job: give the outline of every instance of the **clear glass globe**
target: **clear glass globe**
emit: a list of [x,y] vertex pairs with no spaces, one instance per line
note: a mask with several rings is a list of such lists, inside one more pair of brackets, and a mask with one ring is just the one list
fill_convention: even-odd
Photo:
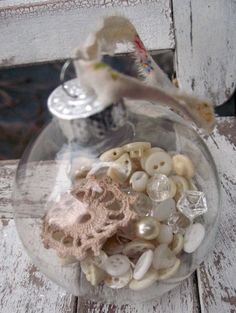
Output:
[[[206,145],[194,129],[174,113],[155,104],[142,101],[126,101],[127,115],[124,124],[108,129],[105,133],[98,129],[87,129],[85,124],[74,121],[65,121],[54,118],[42,131],[35,140],[26,150],[18,166],[14,188],[14,199],[15,221],[18,232],[25,248],[32,260],[41,271],[56,283],[71,293],[86,298],[111,303],[117,303],[119,298],[124,303],[133,303],[142,302],[154,299],[173,288],[193,273],[212,248],[214,244],[217,228],[218,214],[220,207],[220,194],[219,181],[214,161]],[[55,250],[45,248],[42,241],[43,218],[53,202],[71,187],[75,178],[74,171],[75,162],[78,157],[82,157],[97,160],[100,154],[109,149],[136,141],[144,141],[168,151],[174,151],[188,155],[193,162],[196,169],[195,182],[199,189],[204,192],[207,198],[208,210],[201,218],[201,223],[205,225],[206,235],[200,247],[192,254],[182,253],[181,258],[181,266],[177,274],[172,278],[164,282],[158,281],[151,287],[141,291],[132,291],[127,287],[123,289],[111,289],[106,286],[93,287],[82,274],[79,263],[70,264],[63,266]]]

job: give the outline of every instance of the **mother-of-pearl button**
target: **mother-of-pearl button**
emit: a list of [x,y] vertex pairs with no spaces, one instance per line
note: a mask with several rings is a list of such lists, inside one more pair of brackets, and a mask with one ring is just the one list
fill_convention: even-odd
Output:
[[159,243],[163,243],[170,244],[172,242],[173,238],[173,236],[172,227],[164,224],[160,224],[160,232],[158,236],[158,238],[157,238]]
[[155,206],[150,214],[154,217],[159,221],[163,221],[167,220],[171,213],[175,211],[176,209],[176,205],[174,200],[170,198],[166,200],[161,202],[162,203],[155,204]]
[[154,250],[153,263],[152,262],[153,266],[156,270],[163,269],[173,266],[176,260],[176,258],[172,251],[169,248],[167,244],[161,244]]
[[126,151],[129,152],[131,158],[141,158],[145,150],[149,149],[151,148],[151,144],[148,142],[135,142],[127,144],[122,148]]
[[148,175],[143,171],[137,171],[133,173],[130,179],[130,182],[132,186],[133,190],[137,191],[138,192],[142,192],[146,190],[146,186],[148,181]]
[[182,251],[184,243],[183,235],[179,233],[174,235],[173,240],[170,246],[171,251],[176,255],[180,253]]
[[174,265],[168,268],[159,270],[158,272],[159,278],[157,279],[161,280],[165,280],[168,279],[174,275],[178,271],[180,264],[181,263],[179,259],[176,258]]
[[145,169],[145,163],[148,157],[153,153],[157,152],[164,151],[164,150],[158,147],[154,147],[149,149],[145,151],[144,151],[143,155],[140,160],[140,163],[143,169]]
[[116,147],[116,148],[111,149],[105,152],[100,156],[100,160],[103,162],[115,161],[116,160],[123,154],[124,150],[124,149],[120,147]]
[[133,275],[134,279],[138,280],[142,279],[145,274],[146,274],[150,267],[152,263],[153,257],[153,252],[152,250],[148,250],[142,254],[138,260],[135,266]]
[[193,177],[194,175],[194,167],[192,162],[187,156],[180,154],[176,155],[172,158],[172,163],[174,171],[179,175],[183,176],[189,179]]
[[150,242],[145,240],[139,239],[135,240],[134,240],[126,244],[123,250],[123,253],[128,256],[131,257],[132,257],[145,251],[148,249],[153,249],[156,247]]
[[131,280],[130,285],[129,283],[129,288],[133,290],[141,290],[145,289],[149,287],[158,279],[158,275],[157,271],[152,268],[144,275],[144,277],[140,280],[134,280],[136,279]]
[[193,252],[198,248],[202,241],[205,235],[205,229],[203,225],[199,223],[195,223],[195,224],[190,225],[186,230],[184,237],[184,251],[188,253],[192,253]]
[[145,169],[148,174],[152,176],[157,173],[159,173],[167,175],[171,172],[172,166],[172,162],[171,158],[167,153],[163,151],[159,151],[159,152],[152,153],[149,157],[147,157],[145,164]]
[[131,281],[132,277],[132,269],[130,268],[128,272],[127,272],[123,275],[119,277],[108,276],[105,280],[105,284],[109,287],[113,289],[119,289],[125,287]]
[[103,269],[110,275],[116,277],[118,277],[124,275],[130,268],[130,264],[129,260],[126,255],[116,254],[118,255],[113,255],[107,258],[104,263],[103,265]]

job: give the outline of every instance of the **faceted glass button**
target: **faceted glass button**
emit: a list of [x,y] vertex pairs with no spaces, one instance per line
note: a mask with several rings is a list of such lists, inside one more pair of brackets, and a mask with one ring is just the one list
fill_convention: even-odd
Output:
[[189,219],[192,220],[198,216],[199,216],[207,212],[208,208],[207,207],[207,203],[205,195],[203,192],[191,190],[186,190],[188,191],[184,191],[181,197],[177,203],[177,209],[184,215]]

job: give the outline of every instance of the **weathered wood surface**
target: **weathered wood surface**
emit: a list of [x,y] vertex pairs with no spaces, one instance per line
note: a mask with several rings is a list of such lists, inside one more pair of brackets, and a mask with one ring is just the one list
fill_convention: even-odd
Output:
[[[236,132],[236,118],[219,118],[219,123],[212,137],[207,140],[208,145],[215,159],[219,172],[222,189],[222,210],[220,220],[220,225],[215,248],[197,272],[198,282],[197,287],[193,276],[175,289],[162,297],[161,299],[149,304],[132,306],[128,305],[117,307],[110,305],[100,304],[79,300],[77,313],[147,313],[156,312],[169,313],[173,312],[180,313],[211,313],[215,312],[226,313],[236,313],[236,284],[235,275],[236,253],[236,230],[235,226],[236,214]],[[58,287],[52,283],[32,265],[21,245],[17,236],[13,221],[4,219],[1,224],[0,235],[0,268],[1,272],[0,279],[0,311],[4,313],[13,312],[27,313],[32,312],[74,312],[75,299],[64,292]],[[17,162],[13,161],[0,162],[0,178],[4,173],[4,182],[0,180],[0,207],[10,208],[12,182]],[[200,297],[200,308],[198,301]]]
[[222,197],[222,210],[220,216],[220,224],[216,244],[214,250],[197,272],[198,278],[199,291],[201,306],[201,313],[236,313],[236,118],[222,118],[221,122],[215,131],[212,137],[206,141],[211,151],[216,163],[221,181]]
[[[170,2],[165,0],[95,0],[65,0],[29,1],[15,0],[7,1],[0,1],[0,66],[8,66],[18,64],[42,62],[71,57],[71,53],[85,40],[89,33],[95,30],[100,18],[109,15],[120,14],[127,17],[133,22],[144,41],[148,49],[165,49],[174,47],[174,41]],[[123,47],[123,52],[128,48]]]
[[216,105],[219,105],[229,98],[235,89],[236,79],[236,37],[235,33],[236,23],[236,0],[207,0],[173,0],[173,15],[175,31],[176,49],[177,77],[181,86],[187,91],[193,91],[197,94],[208,97],[213,100]]
[[42,274],[38,270],[32,263],[23,248],[16,231],[15,225],[13,220],[3,219],[0,222],[0,313],[7,313],[13,312],[18,313],[72,313],[76,304],[75,297],[70,295],[50,281]]

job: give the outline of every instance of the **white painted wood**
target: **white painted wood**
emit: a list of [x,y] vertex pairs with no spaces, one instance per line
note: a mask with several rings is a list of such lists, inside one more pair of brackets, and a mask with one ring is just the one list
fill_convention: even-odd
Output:
[[236,25],[236,0],[173,0],[173,10],[176,44],[177,77],[182,88],[187,91],[194,91],[196,94],[208,97],[214,101],[215,105],[219,105],[229,98],[235,88],[236,80],[236,37],[235,33]]
[[40,273],[30,260],[23,248],[18,237],[15,226],[14,221],[5,219],[6,220],[0,220],[0,313],[7,313],[13,312],[22,313],[74,313],[75,297],[68,294],[58,286],[47,279],[44,275]]
[[222,210],[220,216],[220,224],[216,244],[214,250],[197,272],[201,306],[201,313],[211,313],[222,312],[220,313],[236,312],[236,225],[236,147],[236,118],[222,118],[221,122],[215,131],[212,137],[206,141],[215,159],[221,180],[222,194]]
[[[8,1],[4,0],[0,5],[0,23],[1,27],[0,36],[0,66],[8,66],[17,64],[41,62],[67,58],[71,56],[74,51],[96,27],[98,22],[101,17],[115,14],[120,14],[129,18],[134,24],[148,49],[159,49],[174,48],[174,40],[171,13],[170,2],[165,0],[128,0],[124,1],[120,0],[87,0],[81,1],[75,0],[39,1],[35,2],[31,0],[27,4],[21,0],[12,0],[8,5]],[[126,51],[127,47],[123,47],[122,51]]]

